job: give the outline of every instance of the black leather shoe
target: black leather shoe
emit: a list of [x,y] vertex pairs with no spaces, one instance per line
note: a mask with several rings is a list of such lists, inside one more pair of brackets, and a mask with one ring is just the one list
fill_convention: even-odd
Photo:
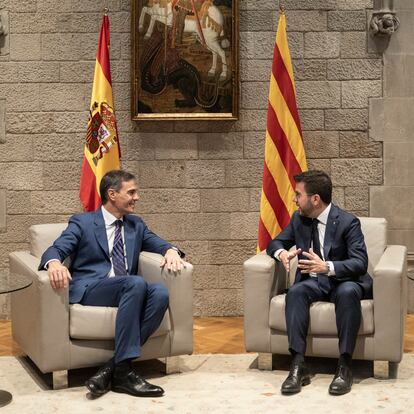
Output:
[[115,372],[112,381],[112,391],[120,393],[126,393],[134,396],[141,397],[158,397],[164,395],[164,390],[160,387],[149,383],[141,377],[132,370],[127,373],[128,374],[118,376]]
[[293,394],[297,393],[301,391],[301,387],[310,384],[310,374],[305,364],[303,363],[293,363],[288,376],[281,386],[281,394]]
[[329,387],[329,393],[332,395],[342,395],[347,393],[351,391],[353,381],[351,369],[345,365],[338,365],[338,367],[332,382]]
[[96,396],[102,395],[109,391],[112,375],[113,370],[110,366],[105,366],[97,371],[97,373],[90,378],[85,382],[85,385],[92,394]]

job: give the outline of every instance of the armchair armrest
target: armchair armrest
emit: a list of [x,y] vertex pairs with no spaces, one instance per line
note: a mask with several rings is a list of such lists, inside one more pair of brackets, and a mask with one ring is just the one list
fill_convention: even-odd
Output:
[[[405,320],[407,309],[407,280],[406,276],[407,272],[407,249],[405,246],[391,245],[387,247],[374,270],[373,285],[374,311],[375,334],[376,342],[379,346],[375,348],[376,359],[381,360],[385,359],[384,355],[388,355],[387,360],[394,362],[399,362],[403,354],[404,333],[405,327]],[[393,359],[389,359],[389,355],[394,355]]]
[[192,337],[193,325],[193,291],[192,280],[193,266],[189,263],[185,263],[185,268],[179,273],[175,274],[159,267],[163,256],[159,254],[147,252],[141,252],[139,260],[138,273],[142,275],[144,279],[151,283],[161,283],[166,286],[169,292],[169,307],[172,326],[172,344],[171,355],[179,355],[192,353],[193,341]]
[[282,264],[262,252],[256,255],[244,262],[244,315],[245,337],[245,346],[247,351],[271,353],[269,317],[270,302],[273,297],[283,291],[286,287],[286,272]]
[[46,271],[38,271],[39,259],[27,252],[14,252],[9,255],[11,272],[27,275],[33,280],[32,285],[27,288],[11,294],[11,313],[13,338],[17,341],[24,351],[36,364],[42,372],[48,372],[66,369],[69,365],[69,306],[68,289],[57,291],[53,290]]

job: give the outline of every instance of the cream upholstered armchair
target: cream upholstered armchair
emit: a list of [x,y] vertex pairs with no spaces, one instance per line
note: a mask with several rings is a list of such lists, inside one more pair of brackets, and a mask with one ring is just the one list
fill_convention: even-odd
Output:
[[[74,305],[69,305],[67,289],[57,292],[51,288],[47,272],[37,270],[41,256],[66,227],[67,223],[36,225],[30,228],[30,251],[18,251],[10,254],[10,271],[30,276],[34,283],[28,288],[13,294],[11,299],[12,337],[43,373],[53,372],[53,388],[61,388],[67,386],[67,370],[100,365],[110,359],[113,354],[114,344],[115,320],[117,308]],[[156,358],[166,358],[166,373],[178,372],[179,368],[177,355],[192,354],[192,265],[188,264],[178,276],[160,269],[161,256],[153,253],[141,252],[138,272],[149,282],[163,283],[168,289],[170,296],[169,308],[166,312],[160,326],[143,347],[141,360]]]
[[[382,218],[361,218],[361,224],[368,252],[369,264],[368,271],[373,278],[373,299],[361,301],[362,319],[354,354],[355,359],[378,361],[388,361],[389,377],[396,377],[398,364],[402,360],[406,309],[406,272],[407,250],[405,246],[387,245],[387,221]],[[285,318],[285,289],[289,283],[293,283],[297,264],[293,265],[288,276],[281,264],[265,254],[261,253],[244,262],[245,322],[245,339],[246,351],[259,352],[259,369],[272,369],[272,354],[288,354],[288,343]],[[315,302],[311,306],[306,356],[338,357],[338,343],[334,305],[327,302]],[[374,364],[374,369],[381,365]]]

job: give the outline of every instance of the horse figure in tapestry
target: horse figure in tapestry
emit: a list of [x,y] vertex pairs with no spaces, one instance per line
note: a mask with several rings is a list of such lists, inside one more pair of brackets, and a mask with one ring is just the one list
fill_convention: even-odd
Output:
[[[198,41],[206,47],[212,54],[213,59],[211,67],[208,72],[208,76],[215,76],[217,71],[218,56],[221,60],[221,71],[218,75],[220,80],[226,80],[228,71],[225,52],[222,48],[227,48],[230,44],[229,40],[224,38],[224,33],[223,28],[224,22],[224,18],[219,8],[213,5],[211,0],[206,0],[203,4],[200,11],[193,16],[188,16],[185,18],[184,33],[195,34]],[[149,39],[152,34],[156,20],[169,27],[173,26],[173,0],[149,0],[148,5],[143,7],[141,13],[139,21],[139,29],[141,33],[144,28],[144,20],[146,15],[150,15],[150,23],[143,39]]]

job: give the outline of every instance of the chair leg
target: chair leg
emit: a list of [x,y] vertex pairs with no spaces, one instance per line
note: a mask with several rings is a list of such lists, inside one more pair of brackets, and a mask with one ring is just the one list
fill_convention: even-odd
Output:
[[52,372],[53,380],[53,389],[56,390],[68,388],[68,372],[67,370],[63,370],[61,371],[56,371]]
[[180,357],[178,356],[172,356],[170,357],[166,357],[165,360],[165,366],[166,374],[169,374],[180,373]]
[[259,353],[258,356],[258,369],[263,370],[267,370],[271,371],[273,368],[273,362],[272,364],[273,358],[273,354],[269,353]]
[[398,371],[399,363],[395,362],[388,362],[388,367],[389,379],[397,379],[398,373]]
[[398,374],[398,369],[399,363],[395,362],[387,361],[373,361],[374,365],[374,376],[375,378],[384,379],[396,379]]

